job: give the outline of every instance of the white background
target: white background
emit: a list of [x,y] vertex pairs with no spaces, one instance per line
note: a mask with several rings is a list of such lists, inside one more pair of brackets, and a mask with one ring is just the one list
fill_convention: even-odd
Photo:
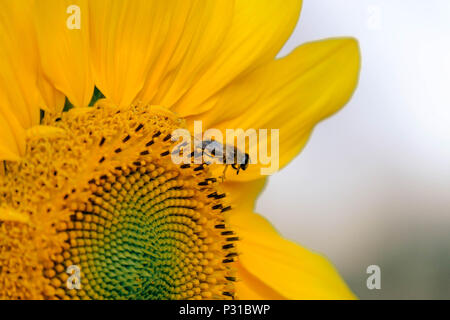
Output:
[[[450,0],[304,0],[302,14],[297,28],[280,55],[288,54],[293,48],[307,41],[339,36],[353,36],[359,40],[362,54],[362,66],[359,85],[350,103],[336,115],[319,124],[302,153],[283,170],[270,178],[268,186],[259,199],[257,211],[270,219],[284,236],[330,257],[359,298],[450,298]],[[381,266],[382,290],[368,290],[366,286],[366,267],[372,264]]]

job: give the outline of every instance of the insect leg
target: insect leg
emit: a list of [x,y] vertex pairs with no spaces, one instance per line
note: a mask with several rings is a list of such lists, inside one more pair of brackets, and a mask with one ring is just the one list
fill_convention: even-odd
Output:
[[222,176],[220,177],[222,180],[222,182],[224,182],[226,174],[227,169],[229,165],[227,164],[225,164],[225,166]]

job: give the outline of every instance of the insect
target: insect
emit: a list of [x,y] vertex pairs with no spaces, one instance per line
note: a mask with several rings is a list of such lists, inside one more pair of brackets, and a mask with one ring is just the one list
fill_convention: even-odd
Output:
[[248,153],[245,153],[239,150],[236,146],[224,145],[214,140],[202,140],[200,145],[204,155],[205,154],[208,155],[210,158],[219,160],[219,163],[225,164],[225,168],[221,177],[223,182],[224,178],[225,180],[226,171],[229,165],[235,170],[236,170],[236,174],[239,174],[240,170],[246,170],[250,163],[250,157]]

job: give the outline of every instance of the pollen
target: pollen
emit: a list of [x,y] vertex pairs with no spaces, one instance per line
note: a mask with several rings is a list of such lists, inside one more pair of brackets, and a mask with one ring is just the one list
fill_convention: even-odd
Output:
[[[45,116],[43,124],[56,128],[51,134],[38,134],[27,136],[27,153],[21,161],[4,163],[3,173],[0,177],[0,210],[11,213],[0,217],[0,299],[234,299],[235,263],[237,255],[234,243],[239,238],[224,222],[224,212],[230,208],[225,195],[207,165],[195,166],[176,165],[172,162],[170,153],[174,143],[170,138],[170,132],[185,125],[180,118],[162,107],[138,105],[125,109],[119,109],[100,99],[94,107],[72,109],[57,118]],[[7,218],[20,215],[21,219]]]

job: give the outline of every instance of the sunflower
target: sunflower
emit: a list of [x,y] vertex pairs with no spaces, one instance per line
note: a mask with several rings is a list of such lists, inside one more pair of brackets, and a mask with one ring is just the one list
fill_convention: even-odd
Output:
[[276,128],[280,129],[280,167],[284,166],[301,151],[316,123],[334,113],[348,101],[356,85],[359,71],[359,52],[357,42],[350,38],[331,39],[304,44],[284,58],[275,58],[297,24],[302,1],[246,0],[172,0],[94,1],[72,0],[2,0],[0,4],[0,289],[0,299],[345,299],[354,297],[334,268],[325,258],[281,237],[265,218],[253,212],[255,200],[267,181],[260,173],[261,164],[252,164],[238,175],[230,169],[224,180],[216,179],[220,164],[174,164],[169,154],[174,144],[170,133],[179,128],[191,130],[194,121],[201,120],[205,129],[210,128]]

